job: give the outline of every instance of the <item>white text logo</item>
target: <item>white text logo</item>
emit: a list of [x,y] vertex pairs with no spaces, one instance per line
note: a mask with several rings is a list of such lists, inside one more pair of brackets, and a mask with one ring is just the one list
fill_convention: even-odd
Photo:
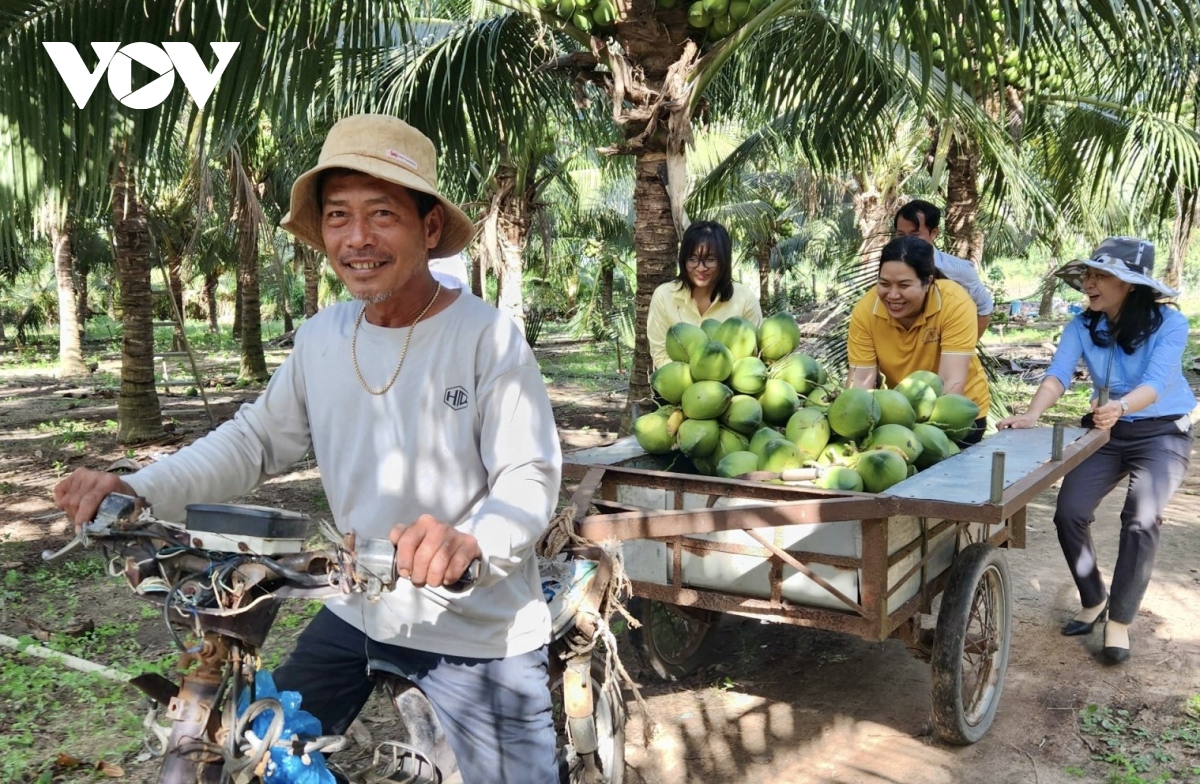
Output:
[[[45,48],[78,107],[85,107],[103,75],[107,70],[109,88],[114,96],[124,105],[134,109],[148,109],[162,104],[174,86],[174,75],[178,73],[193,100],[200,108],[205,105],[240,42],[214,42],[210,44],[218,62],[213,71],[209,71],[192,44],[184,42],[164,42],[159,46],[141,41],[122,46],[119,42],[95,42],[90,44],[98,59],[96,69],[89,70],[75,46],[66,42],[42,42]],[[136,62],[160,76],[134,91],[132,66]]]

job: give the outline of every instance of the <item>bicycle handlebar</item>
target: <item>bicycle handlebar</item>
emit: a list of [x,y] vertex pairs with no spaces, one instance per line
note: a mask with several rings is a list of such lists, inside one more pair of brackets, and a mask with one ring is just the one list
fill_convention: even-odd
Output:
[[[396,548],[389,540],[363,538],[348,547],[339,546],[326,550],[311,550],[277,556],[260,555],[246,551],[229,552],[227,561],[259,564],[285,583],[271,592],[284,597],[317,597],[347,593],[365,592],[373,600],[384,590],[393,590],[400,576],[395,564]],[[162,543],[157,552],[170,548],[173,554],[184,552],[211,559],[218,551],[192,545],[188,530],[182,526],[141,516],[142,507],[139,498],[113,493],[105,497],[92,522],[83,525],[74,539],[57,551],[43,551],[43,560],[54,560],[79,546],[91,546],[95,541],[113,546],[156,540]],[[440,587],[452,593],[461,593],[478,581],[482,563],[475,558],[456,582]]]

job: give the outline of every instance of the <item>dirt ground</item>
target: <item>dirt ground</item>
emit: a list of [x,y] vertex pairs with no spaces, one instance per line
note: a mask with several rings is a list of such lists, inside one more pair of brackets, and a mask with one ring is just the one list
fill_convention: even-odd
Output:
[[[1015,596],[1012,650],[1002,702],[992,731],[974,747],[950,747],[931,730],[929,667],[894,640],[877,644],[837,634],[726,616],[711,662],[691,678],[672,684],[656,683],[627,649],[624,657],[642,686],[656,728],[648,744],[643,741],[643,719],[631,700],[627,735],[627,781],[636,784],[795,782],[799,784],[942,784],[968,782],[1056,784],[1060,782],[1106,781],[1110,768],[1090,759],[1103,751],[1097,738],[1080,733],[1077,712],[1090,704],[1128,709],[1143,727],[1156,731],[1179,717],[1183,701],[1200,692],[1200,476],[1195,468],[1168,510],[1155,575],[1133,629],[1133,659],[1119,667],[1104,667],[1097,658],[1102,635],[1070,639],[1057,633],[1079,602],[1058,549],[1051,518],[1056,492],[1048,490],[1029,506],[1027,547],[1008,554]],[[9,561],[0,570],[29,568],[42,548],[67,537],[64,520],[35,520],[52,512],[52,488],[59,475],[80,466],[103,468],[125,456],[143,464],[203,434],[208,426],[199,399],[182,395],[163,397],[164,417],[173,423],[174,433],[162,442],[126,452],[101,425],[115,417],[115,399],[87,385],[68,385],[44,376],[0,376],[0,542],[27,543],[26,556]],[[557,384],[550,389],[565,451],[612,441],[624,393]],[[258,489],[249,501],[320,514],[323,497],[315,468],[302,466]],[[1120,497],[1113,496],[1102,506],[1095,532],[1103,569],[1108,573],[1115,558]],[[214,413],[222,420],[257,393],[252,390],[210,391]],[[60,437],[63,420],[91,423],[83,448]],[[15,618],[6,620],[0,631],[15,636],[24,632]],[[1193,747],[1186,767],[1200,766],[1200,751]],[[138,780],[137,765],[130,766],[127,780]]]

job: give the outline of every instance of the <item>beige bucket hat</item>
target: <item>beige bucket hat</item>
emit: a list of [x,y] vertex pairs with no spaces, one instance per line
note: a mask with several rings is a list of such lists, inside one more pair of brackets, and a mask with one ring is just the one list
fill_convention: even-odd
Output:
[[360,114],[342,119],[331,128],[320,153],[317,165],[300,175],[292,186],[290,210],[281,223],[281,227],[319,251],[325,252],[321,228],[321,211],[318,204],[317,185],[321,171],[340,168],[353,170],[436,197],[443,206],[446,220],[438,245],[430,251],[430,258],[441,258],[455,255],[467,245],[474,233],[473,222],[464,212],[441,195],[437,186],[436,150],[430,139],[400,119],[388,115]]

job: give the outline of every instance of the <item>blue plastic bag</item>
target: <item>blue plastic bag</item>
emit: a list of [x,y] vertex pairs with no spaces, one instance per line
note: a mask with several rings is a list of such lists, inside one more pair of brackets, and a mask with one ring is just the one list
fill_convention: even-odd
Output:
[[[315,752],[297,757],[288,749],[274,747],[269,751],[270,757],[263,779],[265,784],[336,784],[336,780],[326,766],[323,753]],[[322,734],[321,722],[311,714],[300,709],[301,695],[294,691],[279,692],[270,673],[266,671],[258,671],[255,676],[255,699],[271,698],[278,699],[283,707],[284,724],[281,736],[282,740],[317,737]],[[250,730],[261,739],[267,731],[274,715],[273,709],[262,712],[250,722]],[[242,716],[250,706],[250,695],[248,690],[241,693],[238,706],[238,716]]]

